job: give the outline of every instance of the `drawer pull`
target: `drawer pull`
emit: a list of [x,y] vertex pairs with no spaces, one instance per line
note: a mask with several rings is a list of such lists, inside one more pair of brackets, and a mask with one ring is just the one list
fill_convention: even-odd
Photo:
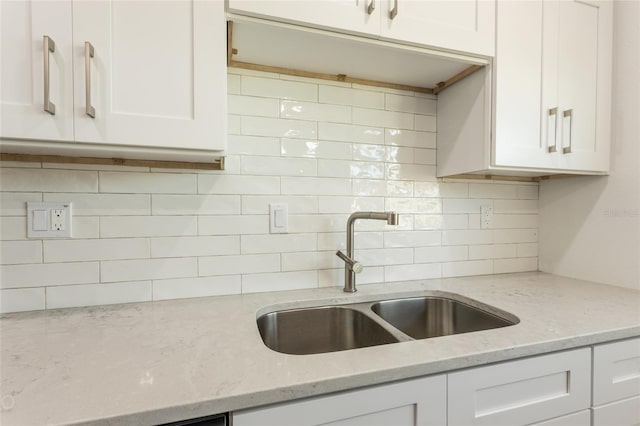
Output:
[[94,57],[94,48],[90,42],[85,41],[85,72],[86,104],[86,114],[91,117],[95,119],[95,108],[91,104],[91,78],[90,59]]
[[[548,113],[547,132],[547,137],[548,153],[552,153],[557,151],[557,107],[549,109]],[[549,145],[549,128],[550,130],[549,122],[551,116],[554,120],[553,129],[553,141],[554,141],[553,145]]]
[[569,143],[567,147],[564,147],[564,142],[563,144],[563,148],[562,153],[565,154],[571,153],[572,143],[572,109],[571,109],[564,111],[563,117],[566,118],[568,117],[569,121]]
[[52,115],[55,115],[55,104],[50,101],[50,71],[49,58],[51,53],[55,52],[55,42],[47,35],[43,36],[44,68],[44,111]]
[[367,12],[370,16],[372,14],[375,9],[375,0],[371,0],[371,2],[368,6],[367,8]]
[[398,0],[394,0],[394,6],[390,12],[389,15],[391,20],[392,20],[397,16],[398,12]]

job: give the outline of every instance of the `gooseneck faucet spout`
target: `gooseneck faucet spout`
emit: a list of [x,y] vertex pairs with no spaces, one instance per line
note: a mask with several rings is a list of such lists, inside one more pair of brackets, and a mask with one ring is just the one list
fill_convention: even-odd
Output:
[[341,251],[336,253],[345,263],[345,285],[343,291],[351,293],[356,292],[355,274],[363,271],[363,266],[358,262],[354,260],[354,231],[355,221],[360,219],[385,220],[390,225],[398,225],[399,221],[399,214],[395,212],[355,212],[349,216],[347,223],[347,231],[346,254]]

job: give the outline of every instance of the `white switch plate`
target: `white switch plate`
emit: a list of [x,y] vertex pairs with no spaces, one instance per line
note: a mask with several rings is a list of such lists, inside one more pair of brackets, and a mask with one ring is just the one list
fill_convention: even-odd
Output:
[[62,203],[58,202],[27,202],[27,236],[32,239],[49,238],[72,238],[72,202],[66,202]]
[[269,203],[270,215],[270,233],[288,233],[288,205],[285,203]]

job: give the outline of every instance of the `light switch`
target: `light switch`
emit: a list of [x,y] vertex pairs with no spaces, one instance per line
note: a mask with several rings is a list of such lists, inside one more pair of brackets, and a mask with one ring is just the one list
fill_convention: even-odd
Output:
[[270,233],[288,233],[288,205],[285,203],[273,203],[269,205],[270,209]]
[[32,227],[33,231],[48,231],[47,220],[47,210],[33,210]]

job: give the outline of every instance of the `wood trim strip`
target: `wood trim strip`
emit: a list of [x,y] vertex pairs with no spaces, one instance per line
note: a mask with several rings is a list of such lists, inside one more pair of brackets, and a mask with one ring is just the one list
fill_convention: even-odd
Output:
[[441,179],[458,179],[481,180],[511,181],[520,182],[537,182],[554,179],[574,177],[584,176],[585,175],[571,174],[558,174],[539,176],[520,176],[502,175],[480,174],[457,174],[459,175],[442,176]]
[[436,87],[432,89],[434,94],[438,94],[441,91],[451,86],[461,80],[481,69],[485,67],[483,66],[477,65],[473,65],[468,68],[455,75],[449,79],[444,82],[440,82]]
[[219,158],[216,162],[204,163],[174,161],[152,160],[142,160],[115,158],[85,157],[79,157],[47,155],[0,153],[0,161],[7,161],[53,163],[110,165],[140,167],[168,168],[177,169],[208,170],[224,170],[224,157]]
[[344,74],[331,74],[306,71],[288,68],[264,65],[255,64],[231,60],[228,64],[229,67],[260,71],[303,77],[320,79],[324,80],[342,82],[359,84],[377,87],[381,87],[430,94],[434,94],[433,89],[408,85],[351,77]]

